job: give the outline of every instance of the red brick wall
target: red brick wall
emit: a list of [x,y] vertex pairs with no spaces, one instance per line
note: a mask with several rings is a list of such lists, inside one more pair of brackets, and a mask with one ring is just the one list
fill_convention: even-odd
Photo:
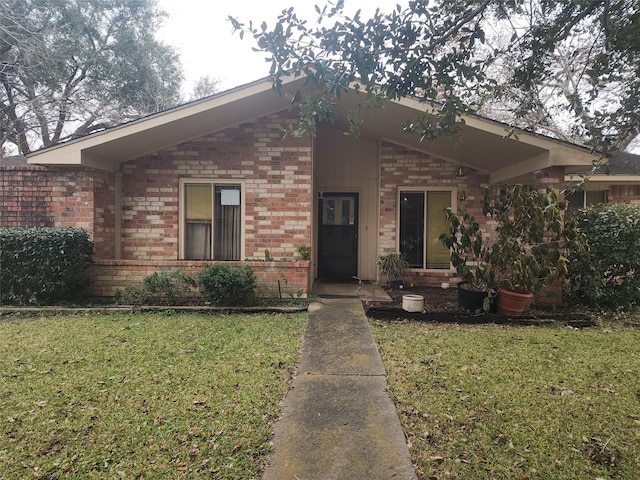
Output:
[[[212,263],[210,262],[178,261],[146,261],[124,260],[97,260],[92,268],[90,276],[92,280],[89,293],[91,296],[106,297],[113,296],[116,289],[139,283],[147,276],[157,272],[168,272],[176,270],[180,270],[189,275],[195,275]],[[296,297],[299,293],[305,298],[309,291],[310,261],[292,261],[290,262],[241,262],[252,267],[256,276],[257,286],[257,295],[263,297],[276,297],[280,295],[284,298]]]
[[48,213],[48,204],[47,200],[48,190],[48,169],[42,167],[2,166],[0,170],[0,227],[20,227],[24,226],[41,227],[47,227],[52,225],[52,221]]
[[640,185],[610,185],[608,193],[608,199],[609,203],[640,204]]
[[94,221],[93,236],[96,258],[107,259],[115,258],[115,246],[114,242],[115,234],[116,211],[115,200],[115,179],[113,173],[97,171],[94,175]]
[[128,260],[175,260],[179,258],[179,179],[236,180],[243,185],[242,194],[245,200],[245,258],[264,258],[264,250],[269,249],[271,256],[278,259],[295,257],[298,247],[311,244],[311,175],[312,171],[311,140],[289,137],[283,141],[280,126],[294,119],[293,114],[276,114],[202,138],[190,141],[123,164],[121,170],[123,177],[123,227],[122,258]]
[[[43,227],[41,226],[84,228],[95,238],[94,227],[96,223],[96,217],[101,217],[103,213],[94,211],[95,192],[100,192],[109,181],[110,174],[101,171],[76,167],[45,167],[31,165],[22,167],[0,167],[2,189],[0,193],[0,226],[12,227],[25,226]],[[106,240],[98,235],[98,239]]]

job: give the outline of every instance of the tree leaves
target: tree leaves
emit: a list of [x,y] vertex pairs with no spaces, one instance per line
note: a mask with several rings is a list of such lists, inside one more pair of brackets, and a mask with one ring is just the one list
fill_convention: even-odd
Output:
[[[362,19],[358,11],[352,19],[345,15],[340,1],[334,6],[315,7],[319,17],[317,24],[307,25],[290,9],[284,12],[272,29],[263,24],[262,31],[242,29],[240,22],[234,21],[234,29],[251,32],[260,49],[272,55],[271,73],[276,79],[287,74],[313,76],[316,87],[331,95],[343,91],[319,79],[339,71],[341,85],[345,90],[358,81],[366,92],[379,92],[384,98],[394,100],[410,96],[427,103],[438,102],[442,107],[415,123],[408,121],[409,130],[428,140],[458,133],[460,115],[473,113],[492,101],[502,106],[502,119],[522,127],[551,132],[564,138],[583,139],[595,148],[605,151],[623,147],[640,131],[640,44],[632,26],[640,13],[640,2],[636,0],[612,0],[608,2],[586,2],[538,0],[533,2],[490,0],[441,0],[436,3],[412,0],[404,10],[398,6],[389,15],[378,11],[369,19]],[[489,31],[500,30],[502,46],[485,46]],[[571,47],[581,53],[563,64],[558,56],[562,49]],[[557,94],[554,106],[546,104],[547,86],[554,81]],[[571,116],[567,132],[552,125],[555,117],[565,118]],[[592,114],[594,103],[608,107]],[[320,60],[324,67],[319,71],[311,72]]]
[[154,35],[162,15],[151,0],[124,2],[109,0],[5,0],[0,5],[0,144],[15,144],[23,154],[41,146],[48,146],[175,105],[179,99],[179,89],[182,78],[178,57],[173,49],[157,41]]

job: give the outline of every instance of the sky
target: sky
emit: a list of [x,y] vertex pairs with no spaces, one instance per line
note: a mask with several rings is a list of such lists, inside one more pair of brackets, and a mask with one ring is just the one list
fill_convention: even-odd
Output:
[[[324,0],[233,0],[226,2],[219,0],[158,0],[159,6],[168,13],[163,26],[157,33],[159,39],[177,49],[180,54],[185,77],[183,92],[188,95],[192,90],[194,84],[200,77],[205,76],[220,80],[220,89],[225,90],[269,76],[269,63],[265,62],[265,56],[251,50],[255,45],[252,36],[245,36],[244,40],[240,40],[238,33],[233,34],[231,23],[227,20],[229,15],[248,25],[249,20],[258,25],[265,21],[270,28],[274,26],[278,16],[283,10],[293,6],[299,17],[312,21],[317,19],[314,5],[324,5]],[[345,0],[345,13],[354,14],[358,9],[362,10],[361,17],[365,18],[373,14],[378,7],[384,12],[391,12],[399,2],[403,6],[408,0]]]

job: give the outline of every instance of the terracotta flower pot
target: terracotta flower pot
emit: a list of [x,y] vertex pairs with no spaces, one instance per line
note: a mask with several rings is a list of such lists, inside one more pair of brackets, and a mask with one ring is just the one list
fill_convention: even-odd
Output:
[[499,289],[496,298],[496,310],[498,314],[505,315],[520,316],[528,307],[534,296],[531,292],[524,290],[513,290]]

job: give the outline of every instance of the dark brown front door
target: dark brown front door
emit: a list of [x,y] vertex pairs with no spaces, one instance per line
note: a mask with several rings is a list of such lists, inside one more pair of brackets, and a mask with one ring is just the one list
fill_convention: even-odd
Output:
[[324,193],[319,200],[319,246],[318,275],[320,279],[337,280],[351,279],[357,275],[358,227],[358,193]]

